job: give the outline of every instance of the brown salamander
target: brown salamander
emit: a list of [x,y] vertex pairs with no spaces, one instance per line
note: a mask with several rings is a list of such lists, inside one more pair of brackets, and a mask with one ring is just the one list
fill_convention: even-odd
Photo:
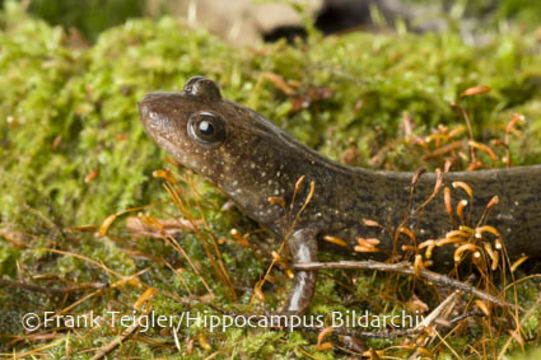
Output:
[[[194,77],[188,80],[182,92],[157,92],[147,94],[139,104],[140,118],[148,134],[180,163],[209,179],[227,194],[245,214],[265,225],[282,238],[288,231],[287,245],[293,261],[297,263],[317,261],[318,245],[325,236],[331,236],[345,240],[353,248],[359,237],[380,239],[379,249],[389,253],[393,248],[393,242],[387,230],[365,223],[362,219],[373,219],[386,226],[397,226],[410,209],[410,192],[413,173],[374,171],[342,165],[326,158],[300,143],[259,113],[222,98],[219,88],[213,81],[202,77]],[[499,229],[506,249],[512,259],[525,254],[531,257],[541,257],[541,165],[503,169],[468,172],[451,172],[445,175],[444,182],[465,181],[474,191],[471,219],[480,219],[487,203],[496,195],[500,202],[492,208],[485,222]],[[445,237],[446,232],[451,230],[451,220],[445,208],[441,193],[430,202],[424,212],[411,216],[406,226],[415,230],[418,242]],[[298,271],[284,309],[287,313],[301,313],[307,308],[313,295],[317,274],[313,271]],[[413,199],[413,208],[427,199],[434,189],[436,174],[423,174],[416,183]],[[453,266],[453,254],[456,249],[452,245],[434,248],[433,259],[436,267],[449,268]],[[315,184],[313,196],[295,223],[288,216],[291,200],[295,215],[305,202],[310,182]],[[301,192],[294,197],[295,182],[302,176],[306,178]],[[271,197],[282,198],[288,206],[268,201]],[[381,258],[382,254],[363,254],[373,258]]]

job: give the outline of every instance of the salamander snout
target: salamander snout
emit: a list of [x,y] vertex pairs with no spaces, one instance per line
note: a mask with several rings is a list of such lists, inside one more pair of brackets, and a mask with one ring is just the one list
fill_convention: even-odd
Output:
[[178,122],[182,122],[185,102],[181,93],[169,92],[153,92],[145,95],[142,100],[138,103],[140,118],[142,123],[149,132],[162,131],[173,126]]
[[142,119],[150,116],[155,113],[159,113],[167,109],[167,107],[171,101],[170,102],[170,98],[174,96],[174,93],[160,92],[153,92],[146,94],[140,102],[138,102],[139,113],[140,113]]
[[141,120],[141,121],[145,122],[145,121],[149,116],[152,110],[152,102],[153,93],[149,93],[151,94],[146,94],[143,99],[139,102],[137,103]]

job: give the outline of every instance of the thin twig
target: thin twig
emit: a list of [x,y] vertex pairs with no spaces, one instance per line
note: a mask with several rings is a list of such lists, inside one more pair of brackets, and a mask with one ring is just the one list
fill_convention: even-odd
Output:
[[[457,304],[461,294],[462,290],[455,290],[427,316],[423,317],[423,321],[414,328],[418,330],[431,329],[428,332],[429,336],[423,339],[418,345],[422,347],[427,347],[436,337],[440,337],[438,331],[438,327],[435,323],[439,320],[447,321],[453,310]],[[419,359],[419,349],[418,349],[407,359],[410,360]],[[452,348],[449,349],[453,352]]]
[[117,336],[113,341],[104,347],[99,350],[90,360],[99,360],[105,357],[114,350],[124,341],[133,335],[139,327],[139,323],[137,320],[136,322],[124,330],[121,335]]
[[421,323],[415,327],[419,329],[427,328],[433,325],[438,319],[447,317],[442,314],[447,314],[450,309],[454,308],[461,291],[460,290],[456,290],[450,295],[433,310],[429,315],[424,317]]
[[6,279],[0,278],[0,286],[10,286],[8,287],[18,288],[29,291],[45,293],[54,294],[64,294],[79,291],[90,289],[102,289],[107,287],[108,285],[104,283],[97,282],[89,283],[83,283],[78,285],[65,287],[61,288],[48,287],[44,287],[24,282],[19,282]]
[[449,321],[450,324],[455,324],[467,318],[477,316],[483,316],[485,315],[481,312],[477,311],[471,311],[459,315],[455,317],[450,320]]
[[375,270],[385,272],[392,272],[410,275],[418,275],[425,280],[445,286],[449,286],[477,296],[482,299],[501,306],[512,306],[512,305],[486,292],[460,281],[456,280],[444,275],[425,269],[419,269],[415,270],[413,266],[407,262],[393,263],[384,263],[371,260],[365,261],[349,261],[327,262],[321,262],[299,263],[292,265],[295,270],[301,270],[336,269],[346,269]]

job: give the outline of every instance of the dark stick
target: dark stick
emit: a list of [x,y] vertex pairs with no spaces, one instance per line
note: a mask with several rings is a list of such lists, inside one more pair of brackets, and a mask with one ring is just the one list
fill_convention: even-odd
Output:
[[296,270],[309,270],[332,269],[347,269],[370,270],[399,273],[410,275],[418,275],[423,279],[441,285],[452,287],[477,296],[482,299],[501,306],[512,306],[512,305],[486,292],[462,282],[441,274],[425,269],[418,269],[416,272],[412,265],[407,262],[393,263],[384,263],[371,260],[365,261],[349,261],[327,262],[297,263],[292,266]]

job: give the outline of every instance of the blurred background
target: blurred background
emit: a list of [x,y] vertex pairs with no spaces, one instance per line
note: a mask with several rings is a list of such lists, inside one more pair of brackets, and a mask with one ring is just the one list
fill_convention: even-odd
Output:
[[[541,2],[525,0],[317,0],[286,1],[242,0],[103,0],[24,0],[29,12],[44,19],[51,24],[76,28],[91,42],[105,29],[122,23],[128,18],[148,16],[157,18],[165,14],[172,14],[193,24],[205,26],[220,37],[237,44],[250,44],[261,40],[272,41],[282,37],[306,36],[306,20],[302,18],[303,14],[312,20],[316,28],[325,34],[357,30],[380,30],[392,28],[403,22],[413,31],[426,31],[430,30],[443,31],[453,26],[460,27],[463,32],[469,35],[476,27],[483,27],[484,31],[491,27],[498,27],[509,21],[519,22],[525,26],[532,26],[541,22]],[[459,23],[453,24],[452,19],[462,19]]]

